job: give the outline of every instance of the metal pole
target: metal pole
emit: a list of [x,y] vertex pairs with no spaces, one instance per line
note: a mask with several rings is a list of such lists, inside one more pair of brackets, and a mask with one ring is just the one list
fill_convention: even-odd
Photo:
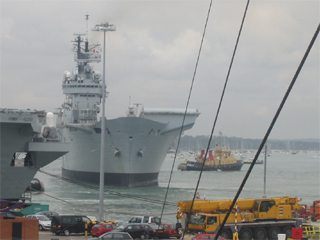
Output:
[[267,156],[267,143],[266,141],[265,147],[265,151],[264,166],[264,191],[263,198],[266,198],[267,197],[266,192],[266,172]]
[[100,168],[100,192],[99,196],[100,201],[99,208],[99,219],[100,221],[104,221],[104,215],[103,217],[104,207],[104,159],[104,155],[105,135],[105,91],[106,93],[105,86],[105,38],[106,32],[104,29],[104,36],[103,65],[103,70],[102,89],[102,109],[101,128],[101,149]]
[[104,33],[104,37],[103,58],[103,69],[102,90],[102,107],[101,128],[101,145],[100,172],[100,187],[99,197],[100,201],[99,208],[99,220],[102,221],[104,220],[104,215],[103,217],[104,209],[104,173],[105,173],[104,169],[105,151],[104,153],[105,139],[105,103],[106,94],[105,73],[105,62],[106,40],[106,31],[115,31],[115,27],[112,25],[107,23],[103,23],[101,24],[97,24],[93,30],[94,31],[103,31]]

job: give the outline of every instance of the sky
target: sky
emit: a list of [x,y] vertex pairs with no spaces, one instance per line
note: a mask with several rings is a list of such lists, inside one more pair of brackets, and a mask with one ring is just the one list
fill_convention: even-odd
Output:
[[[88,27],[90,44],[103,43],[103,33],[91,31],[95,24],[107,22],[116,26],[116,31],[106,33],[106,82],[108,94],[106,101],[106,115],[108,119],[125,116],[129,103],[143,103],[145,108],[185,108],[187,103],[210,2],[209,0],[167,1],[93,1],[32,1],[0,0],[1,40],[1,55],[0,108],[34,109],[52,111],[60,107],[64,99],[61,86],[64,70],[74,71],[76,67],[72,50],[73,33],[86,33],[85,14],[89,15]],[[295,73],[319,23],[320,17],[319,1],[300,0],[296,1],[282,0],[278,1],[250,1],[244,24],[215,129],[214,136],[221,132],[226,136],[259,139],[263,138]],[[212,1],[207,28],[190,98],[189,108],[197,109],[201,113],[192,129],[185,132],[185,135],[210,135],[247,1],[238,0]],[[319,35],[306,61],[269,138],[274,139],[294,139],[319,138],[319,60]],[[94,70],[102,72],[102,63],[94,65]]]

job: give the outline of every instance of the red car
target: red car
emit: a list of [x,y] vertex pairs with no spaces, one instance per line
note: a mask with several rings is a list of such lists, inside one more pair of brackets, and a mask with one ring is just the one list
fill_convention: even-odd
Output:
[[176,229],[176,224],[174,223],[161,223],[160,228],[165,229],[165,234],[166,232],[169,236],[170,237],[177,237],[175,238],[179,239],[181,238],[181,234],[178,233]]
[[108,223],[101,223],[94,225],[91,230],[90,235],[91,233],[92,237],[98,237],[103,234],[115,229],[117,226],[116,224]]
[[[214,239],[216,235],[217,234],[197,234],[190,240],[194,240],[209,239]],[[218,239],[219,240],[228,240],[224,238],[219,236]]]

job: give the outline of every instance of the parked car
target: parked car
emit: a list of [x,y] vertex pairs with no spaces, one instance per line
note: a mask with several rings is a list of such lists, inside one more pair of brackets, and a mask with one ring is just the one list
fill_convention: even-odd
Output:
[[43,215],[47,216],[51,221],[52,217],[52,216],[56,216],[60,215],[56,212],[52,211],[42,211],[35,214],[38,215]]
[[117,225],[115,224],[109,223],[103,222],[105,223],[100,223],[93,226],[90,233],[92,237],[98,237],[103,234],[115,229],[116,227],[117,229]]
[[158,225],[154,224],[143,224],[143,227],[147,230],[149,234],[149,238],[152,239],[168,239],[169,237],[169,236],[166,232],[165,234],[165,230]]
[[[193,236],[191,240],[195,240],[208,239],[214,239],[216,235],[217,234],[197,234]],[[219,240],[228,240],[224,238],[219,236],[218,239]]]
[[144,223],[155,224],[160,225],[161,221],[162,220],[158,217],[154,216],[136,216],[132,217],[129,221],[129,223]]
[[68,236],[73,233],[83,233],[83,234],[87,231],[89,234],[94,224],[93,223],[87,216],[83,215],[57,215],[59,216],[54,216],[52,217],[51,228],[51,232],[52,232],[57,235],[63,235]]
[[92,238],[88,240],[98,240],[96,239],[101,240],[133,240],[132,236],[129,233],[125,232],[115,232],[113,233],[109,232],[104,234],[100,236],[98,237],[100,238]]
[[117,225],[118,226],[126,224],[128,222],[126,222],[122,220],[113,220],[113,223],[114,221]]
[[12,218],[19,217],[10,212],[0,212],[0,216],[8,217]]
[[27,218],[36,219],[40,220],[39,221],[39,230],[50,230],[51,226],[51,221],[47,216],[43,215],[28,215]]
[[181,238],[181,234],[177,231],[177,228],[175,223],[161,223],[161,225],[160,225],[163,230],[167,233],[169,237],[177,237],[175,238],[179,239]]
[[141,240],[148,239],[149,239],[149,231],[144,228],[142,224],[130,223],[128,223],[117,227],[116,229],[109,232],[110,233],[122,232],[126,232],[130,234],[134,239],[136,238],[140,238]]

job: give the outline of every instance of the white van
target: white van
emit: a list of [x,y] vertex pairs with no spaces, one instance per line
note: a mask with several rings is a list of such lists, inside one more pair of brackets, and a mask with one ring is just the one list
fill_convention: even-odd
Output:
[[161,221],[159,217],[153,216],[136,216],[132,217],[129,221],[129,223],[142,223],[155,224],[160,225]]

